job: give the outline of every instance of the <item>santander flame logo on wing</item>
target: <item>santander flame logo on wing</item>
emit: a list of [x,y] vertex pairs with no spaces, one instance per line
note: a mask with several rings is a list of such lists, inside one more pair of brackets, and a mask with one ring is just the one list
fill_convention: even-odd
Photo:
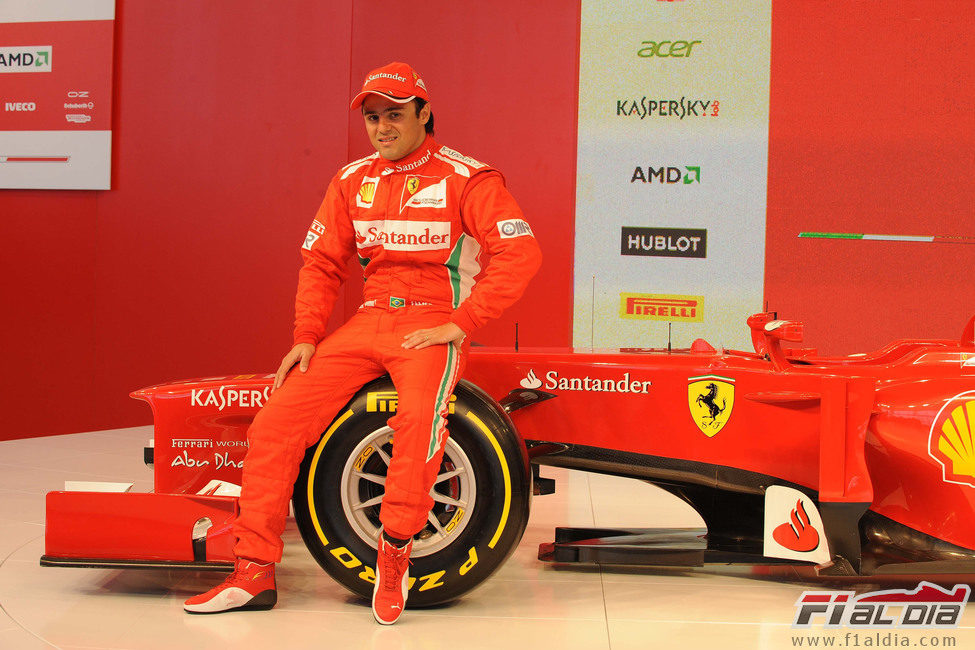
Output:
[[520,385],[524,388],[529,389],[533,389],[538,388],[542,385],[542,381],[538,379],[533,370],[534,369],[530,369],[528,375],[520,381]]
[[790,522],[784,523],[775,528],[773,532],[773,539],[786,548],[798,552],[807,552],[816,549],[819,544],[819,535],[815,528],[810,525],[810,519],[803,506],[802,501],[798,500],[795,508],[791,511]]
[[770,485],[765,490],[765,508],[763,530],[763,554],[768,557],[797,560],[819,564],[829,561],[832,556],[827,531],[816,504],[810,497],[796,488],[780,485]]

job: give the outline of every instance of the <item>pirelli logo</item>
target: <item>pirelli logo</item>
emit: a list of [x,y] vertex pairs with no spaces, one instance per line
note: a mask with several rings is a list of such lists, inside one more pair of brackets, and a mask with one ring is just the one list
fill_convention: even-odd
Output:
[[[367,393],[366,408],[367,412],[373,412],[396,413],[398,406],[398,393],[395,391],[376,391]],[[456,395],[451,394],[448,405],[448,413],[453,414],[455,410]]]
[[638,293],[621,293],[620,317],[626,319],[653,320],[675,322],[702,322],[704,314],[704,296],[698,296],[645,294]]

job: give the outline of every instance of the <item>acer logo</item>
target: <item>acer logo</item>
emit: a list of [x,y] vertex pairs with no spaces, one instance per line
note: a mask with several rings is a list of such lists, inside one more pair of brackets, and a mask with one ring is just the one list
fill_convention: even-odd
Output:
[[659,57],[662,58],[683,58],[690,57],[695,45],[703,42],[699,40],[688,41],[684,40],[669,40],[655,41],[649,40],[641,42],[641,47],[638,49],[637,56],[643,58]]

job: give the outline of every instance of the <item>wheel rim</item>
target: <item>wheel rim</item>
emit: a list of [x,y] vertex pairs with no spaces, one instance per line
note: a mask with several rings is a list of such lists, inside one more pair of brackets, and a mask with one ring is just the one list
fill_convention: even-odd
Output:
[[[371,546],[377,548],[380,528],[379,513],[392,447],[393,430],[387,426],[370,432],[350,453],[343,468],[340,486],[343,511],[351,527],[360,538]],[[426,526],[414,538],[412,557],[419,557],[435,553],[450,544],[466,527],[470,521],[476,498],[476,481],[469,458],[455,441],[448,438],[435,483],[430,492],[435,504],[428,514]]]

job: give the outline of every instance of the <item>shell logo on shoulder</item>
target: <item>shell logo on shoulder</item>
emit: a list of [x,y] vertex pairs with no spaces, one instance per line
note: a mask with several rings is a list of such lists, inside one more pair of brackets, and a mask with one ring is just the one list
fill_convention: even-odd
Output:
[[969,391],[959,394],[948,400],[935,417],[929,435],[928,454],[942,466],[942,477],[945,482],[975,486],[975,391]]
[[688,378],[688,404],[691,416],[698,428],[708,437],[713,437],[722,430],[729,420],[733,412],[735,392],[735,379],[714,375],[706,375]]
[[765,493],[764,544],[763,552],[764,556],[813,562],[820,564],[827,562],[831,557],[821,516],[813,501],[808,496],[796,489],[784,486],[769,486]]
[[379,180],[379,177],[364,177],[356,197],[356,203],[358,207],[368,208],[372,207],[374,200]]

